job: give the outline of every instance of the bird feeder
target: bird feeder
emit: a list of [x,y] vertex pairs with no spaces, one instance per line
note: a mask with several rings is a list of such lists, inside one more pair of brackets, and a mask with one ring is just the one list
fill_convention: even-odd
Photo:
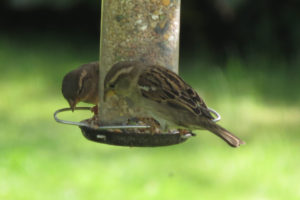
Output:
[[[133,105],[129,105],[124,99],[113,97],[108,101],[104,101],[104,84],[105,76],[113,65],[122,61],[139,61],[146,64],[163,66],[178,74],[179,50],[180,10],[180,0],[120,0],[116,1],[106,0],[102,0],[101,21],[100,56],[100,73],[99,90],[100,98],[98,116],[93,118],[93,120],[86,120],[74,125],[79,125],[85,137],[96,142],[126,146],[160,146],[176,144],[183,142],[194,134],[191,133],[181,134],[177,131],[165,133],[151,133],[142,130],[149,130],[150,125],[146,123],[142,123],[138,121],[134,124],[127,121],[143,114],[141,110]],[[56,116],[59,112],[69,110],[63,109],[55,113],[56,119],[60,121]],[[63,121],[63,123],[75,124],[73,122]],[[211,110],[218,116],[216,120],[220,120],[218,114]],[[77,108],[80,109],[88,109],[86,108]]]
[[103,90],[104,92],[104,81],[107,73],[113,65],[121,61],[139,61],[148,64],[157,64],[168,68],[178,74],[179,42],[180,16],[180,0],[123,0],[117,1],[103,0],[102,4],[100,50],[100,97],[99,118],[103,124],[119,123],[125,120],[129,117],[134,117],[132,114],[138,115],[140,111],[129,105],[121,99],[112,104],[113,99],[108,103],[104,101]]

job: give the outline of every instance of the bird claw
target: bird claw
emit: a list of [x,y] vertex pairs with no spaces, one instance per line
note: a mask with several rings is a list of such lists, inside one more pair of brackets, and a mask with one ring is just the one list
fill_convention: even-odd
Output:
[[146,125],[150,126],[150,128],[144,129],[138,129],[138,131],[144,132],[146,130],[150,132],[151,134],[155,134],[160,133],[160,126],[159,121],[158,123],[155,119],[147,117],[135,117],[128,119],[128,120],[127,124],[131,124]]
[[192,133],[188,130],[184,129],[178,129],[180,135],[184,135]]
[[94,115],[98,115],[98,105],[96,105],[91,108],[91,112],[95,113],[94,114]]

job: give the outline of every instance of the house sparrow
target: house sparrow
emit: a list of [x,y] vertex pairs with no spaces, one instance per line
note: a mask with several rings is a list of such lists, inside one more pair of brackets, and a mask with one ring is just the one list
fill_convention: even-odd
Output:
[[121,98],[128,99],[136,106],[147,114],[154,117],[166,131],[169,128],[198,129],[207,129],[221,138],[231,146],[233,147],[237,147],[244,143],[243,141],[219,125],[212,121],[214,119],[203,100],[199,96],[196,91],[192,88],[182,79],[175,73],[163,67],[155,65],[147,65],[137,61],[126,61],[124,62],[119,62],[112,67],[105,78],[105,91],[104,98],[106,99],[107,94],[113,93]]
[[85,64],[70,72],[65,75],[63,79],[62,86],[62,93],[65,98],[68,102],[72,111],[74,111],[76,104],[80,102],[84,102],[89,103],[97,105],[92,108],[92,111],[97,112],[97,106],[99,100],[98,93],[99,71],[99,62],[90,62],[92,63]]

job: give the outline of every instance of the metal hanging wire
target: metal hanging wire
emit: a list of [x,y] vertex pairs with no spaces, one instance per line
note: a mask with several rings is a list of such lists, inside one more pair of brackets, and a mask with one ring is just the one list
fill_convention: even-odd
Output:
[[[64,124],[80,126],[87,127],[91,127],[88,123],[82,122],[76,122],[67,120],[59,119],[57,115],[60,113],[68,111],[71,111],[71,108],[63,108],[56,111],[55,110],[54,116],[54,120],[55,118],[56,122]],[[94,128],[97,129],[101,130],[114,129],[132,129],[139,128],[137,129],[146,128],[150,128],[150,126],[148,125],[111,125],[109,126],[98,126]],[[218,113],[214,110],[210,108],[207,109],[217,117],[211,121],[217,122],[221,120],[221,117],[219,113]],[[91,110],[91,107],[76,107],[75,110]]]
[[[59,119],[57,116],[59,113],[67,111],[71,111],[71,108],[64,108],[57,110],[54,114],[54,119],[59,123],[71,125],[81,126],[86,127],[91,127],[88,123],[82,122],[77,122],[66,120]],[[112,125],[110,126],[98,126],[94,128],[97,129],[102,130],[111,129],[124,129],[141,128],[150,128],[150,126],[146,125]],[[76,107],[75,110],[91,110],[91,107]]]

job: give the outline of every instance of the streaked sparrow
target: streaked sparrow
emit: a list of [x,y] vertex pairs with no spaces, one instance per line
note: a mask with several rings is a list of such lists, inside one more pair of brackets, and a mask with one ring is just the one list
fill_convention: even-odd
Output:
[[151,116],[158,121],[163,129],[176,128],[192,130],[197,129],[206,129],[220,137],[232,147],[237,147],[244,143],[243,141],[224,128],[212,121],[213,118],[205,103],[199,96],[196,91],[192,88],[181,78],[173,72],[161,66],[153,65],[147,65],[137,61],[126,61],[124,62],[119,62],[112,67],[105,78],[105,92],[104,97],[112,93],[122,98],[130,100],[137,107],[143,110],[146,114]]

